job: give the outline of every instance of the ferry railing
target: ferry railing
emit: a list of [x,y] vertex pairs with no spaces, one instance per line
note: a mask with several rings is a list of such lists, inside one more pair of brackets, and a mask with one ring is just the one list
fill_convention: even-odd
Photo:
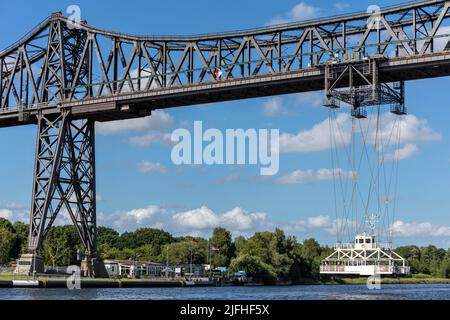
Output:
[[392,248],[392,244],[388,243],[378,243],[362,244],[358,244],[358,248],[355,243],[336,243],[335,245],[335,249],[356,249],[360,250],[361,249],[376,249],[378,248],[386,250],[387,249],[391,250]]

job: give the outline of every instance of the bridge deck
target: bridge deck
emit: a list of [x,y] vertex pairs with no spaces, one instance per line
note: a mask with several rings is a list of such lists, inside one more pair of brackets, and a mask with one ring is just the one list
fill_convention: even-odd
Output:
[[61,108],[69,108],[74,117],[91,119],[97,121],[108,121],[148,116],[152,110],[233,100],[320,90],[325,88],[325,66],[329,63],[342,63],[382,57],[377,63],[377,75],[381,83],[438,77],[450,75],[450,1],[432,0],[406,3],[382,9],[378,12],[363,12],[341,16],[240,31],[193,36],[136,36],[99,29],[82,22],[74,24],[60,13],[55,13],[26,36],[0,53],[0,127],[16,126],[35,123],[38,111],[48,115],[59,114]]
[[[40,105],[26,110],[29,115],[29,119],[20,121],[19,116],[20,112],[16,109],[0,111],[0,127],[16,126],[35,123],[38,108],[47,114],[60,114],[60,107],[70,107],[75,117],[92,119],[100,122],[141,117],[150,115],[152,110],[250,98],[322,90],[324,86],[324,68],[316,67],[305,70],[301,70],[273,75],[263,75],[255,77],[201,84],[160,89],[151,89],[135,93],[127,93],[106,97],[71,102],[57,106],[53,105]],[[381,82],[389,82],[447,76],[450,76],[450,52],[444,52],[411,57],[394,58],[381,63],[379,76]]]

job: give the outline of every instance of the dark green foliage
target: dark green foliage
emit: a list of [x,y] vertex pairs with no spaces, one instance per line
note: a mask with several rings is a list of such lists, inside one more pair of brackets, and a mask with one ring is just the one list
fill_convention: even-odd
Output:
[[83,248],[75,226],[57,226],[50,229],[43,243],[43,248],[42,253],[46,264],[52,266],[57,266],[72,265],[77,263],[77,250]]
[[[190,264],[192,256],[192,264],[201,264],[206,263],[207,257],[207,249],[208,243],[205,239],[188,237],[184,237],[175,242],[168,245],[168,252],[169,262],[175,264]],[[167,251],[167,245],[162,252],[162,256],[160,261],[166,261]]]
[[276,282],[277,278],[276,272],[272,266],[262,261],[259,257],[246,254],[244,254],[232,260],[230,267],[231,272],[245,271],[249,277],[253,277],[253,280],[260,281],[264,282],[264,284],[273,284]]
[[216,266],[228,266],[231,260],[235,253],[235,247],[232,240],[231,232],[223,228],[216,228],[213,232],[210,242],[211,252],[210,250],[212,264]]
[[28,229],[26,225],[22,223],[11,224],[9,221],[3,218],[0,218],[0,265],[9,263],[13,260],[17,259],[24,250],[26,250],[26,245]]
[[[319,279],[319,267],[322,260],[332,252],[331,248],[322,246],[314,239],[307,239],[302,242],[291,236],[287,237],[281,229],[277,229],[273,232],[257,232],[248,239],[240,236],[233,240],[230,231],[223,228],[216,228],[209,240],[198,237],[174,237],[169,233],[162,230],[150,228],[140,228],[133,232],[127,232],[120,234],[112,228],[99,227],[97,239],[99,256],[104,259],[137,260],[165,263],[167,259],[172,264],[207,264],[211,260],[213,266],[217,267],[222,266],[229,267],[231,272],[244,271],[256,280],[269,284],[275,283],[277,280],[301,283],[306,279]],[[69,264],[78,264],[76,252],[83,249],[75,226],[56,226],[51,228],[44,242],[41,252],[48,266],[65,266]],[[450,252],[431,245],[426,247],[408,246],[398,247],[395,251],[408,260],[413,275],[419,273],[437,277],[450,278]],[[8,264],[27,251],[28,225],[18,222],[12,224],[7,220],[0,217],[0,264]]]
[[98,245],[106,245],[112,247],[113,247],[117,246],[120,237],[119,233],[115,230],[111,228],[105,227],[99,227],[97,230],[97,241]]

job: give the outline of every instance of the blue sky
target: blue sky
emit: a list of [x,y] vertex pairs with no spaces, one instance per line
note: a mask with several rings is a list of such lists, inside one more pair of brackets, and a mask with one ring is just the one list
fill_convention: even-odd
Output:
[[[223,225],[233,230],[235,234],[249,234],[257,230],[272,229],[278,225],[301,239],[312,236],[327,244],[332,244],[336,238],[330,230],[335,216],[332,181],[320,178],[317,170],[331,168],[330,149],[314,152],[299,151],[302,147],[294,146],[294,152],[282,153],[278,177],[260,179],[259,168],[252,166],[174,166],[170,158],[171,150],[166,138],[175,129],[181,127],[191,128],[193,121],[202,120],[205,128],[278,128],[290,144],[301,143],[304,136],[328,117],[328,110],[321,106],[322,92],[302,94],[247,100],[171,109],[156,113],[152,119],[145,119],[135,123],[121,123],[99,128],[97,135],[97,183],[99,224],[110,225],[123,231],[142,226],[161,227],[179,235],[188,233],[208,235],[214,226]],[[71,3],[80,6],[83,19],[100,28],[136,34],[192,34],[241,29],[262,26],[270,22],[303,19],[363,10],[374,1],[286,1],[276,3],[272,1],[228,1],[218,8],[209,1],[54,1],[42,0],[38,2],[20,1],[2,3],[2,11],[9,13],[0,20],[0,47],[4,48],[24,35],[52,12],[65,10]],[[450,209],[449,192],[450,170],[449,125],[450,110],[446,104],[450,78],[408,82],[406,89],[408,109],[411,115],[406,121],[410,136],[404,144],[405,159],[401,161],[395,220],[398,222],[396,244],[414,243],[421,244],[433,243],[445,247],[450,247]],[[16,219],[27,220],[31,193],[36,127],[25,127],[1,129],[0,138],[1,161],[0,172],[0,215]],[[309,175],[309,180],[290,184],[279,183],[279,179],[300,171]],[[394,1],[376,1],[379,6],[394,4]],[[149,140],[155,141],[150,144],[136,143]],[[348,114],[348,107],[339,111]]]

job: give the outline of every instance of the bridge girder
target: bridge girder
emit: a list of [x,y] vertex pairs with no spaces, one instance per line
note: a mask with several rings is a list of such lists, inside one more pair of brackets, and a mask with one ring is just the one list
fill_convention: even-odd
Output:
[[[446,53],[450,46],[450,2],[433,0],[386,8],[377,13],[363,13],[244,31],[188,37],[168,36],[154,36],[140,37],[101,30],[82,22],[74,26],[60,14],[54,14],[21,41],[0,53],[0,126],[37,123],[37,110],[46,108],[58,112],[57,105],[77,110],[78,117],[104,121],[145,116],[153,109],[231,99],[320,89],[315,76],[320,68],[336,55],[358,53],[366,57],[383,56],[388,59],[384,65],[380,65],[380,82],[437,76],[450,74],[450,62],[445,55],[439,63],[448,65],[433,69],[431,65],[436,63],[435,55]],[[390,62],[405,61],[405,67],[409,72],[402,73],[403,79],[392,79],[400,76],[395,72],[384,72]],[[419,73],[414,66],[415,58],[423,58],[431,71]],[[19,121],[19,112],[29,113],[26,121]],[[107,103],[108,107],[98,109],[98,105]],[[241,93],[244,86],[249,89]]]

